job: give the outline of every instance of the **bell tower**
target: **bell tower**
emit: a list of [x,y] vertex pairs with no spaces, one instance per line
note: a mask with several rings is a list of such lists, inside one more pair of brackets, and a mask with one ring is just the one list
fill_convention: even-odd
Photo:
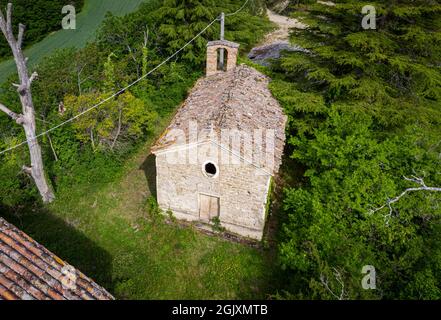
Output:
[[207,66],[206,75],[209,76],[222,72],[227,72],[234,69],[236,67],[238,54],[239,44],[230,41],[224,40],[224,26],[225,16],[222,12],[221,19],[221,29],[220,40],[208,42],[207,47]]
[[[237,63],[238,49],[240,45],[236,43],[225,40],[210,41],[207,46],[207,66],[206,75],[209,76],[222,72],[227,72],[234,69]],[[221,54],[221,50],[224,50],[224,59],[223,64],[220,58]]]

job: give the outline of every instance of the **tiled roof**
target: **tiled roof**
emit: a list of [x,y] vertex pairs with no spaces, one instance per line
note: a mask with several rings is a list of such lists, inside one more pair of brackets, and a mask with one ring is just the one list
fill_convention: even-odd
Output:
[[62,260],[14,226],[0,218],[0,300],[114,300],[113,296],[79,271]]
[[154,153],[177,145],[176,136],[167,134],[175,129],[182,130],[186,134],[188,140],[189,122],[196,122],[200,130],[220,132],[224,129],[236,129],[242,131],[252,132],[257,129],[267,129],[274,130],[275,165],[272,171],[277,172],[282,160],[285,142],[285,127],[287,120],[279,103],[272,95],[268,87],[270,79],[253,68],[243,64],[230,71],[218,73],[214,75],[200,79],[191,91],[187,99],[178,110],[170,125],[152,148]]

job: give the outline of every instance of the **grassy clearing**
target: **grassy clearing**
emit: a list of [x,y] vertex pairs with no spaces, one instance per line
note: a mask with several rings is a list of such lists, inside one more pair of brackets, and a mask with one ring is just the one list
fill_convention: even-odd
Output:
[[[49,55],[58,49],[66,48],[70,47],[81,48],[89,41],[94,40],[96,31],[104,19],[107,12],[110,12],[116,15],[123,15],[136,10],[140,4],[147,0],[85,0],[84,8],[77,16],[76,24],[77,30],[60,30],[49,35],[42,41],[25,50],[25,54],[29,59],[29,66],[37,64],[45,57]],[[11,59],[0,63],[0,83],[6,81],[8,77],[16,71],[15,65]],[[60,25],[63,16],[60,9]],[[26,24],[25,20],[20,22]],[[19,24],[19,21],[14,22]]]
[[226,241],[220,238],[207,236],[194,229],[149,220],[146,208],[146,200],[150,194],[154,193],[155,181],[154,159],[149,154],[150,140],[125,165],[115,182],[105,184],[98,181],[91,181],[84,185],[71,187],[67,190],[59,190],[56,202],[45,209],[23,210],[24,214],[6,214],[6,218],[28,233],[41,243],[111,291],[117,298],[126,299],[250,299],[265,298],[275,287],[274,268],[269,252]]

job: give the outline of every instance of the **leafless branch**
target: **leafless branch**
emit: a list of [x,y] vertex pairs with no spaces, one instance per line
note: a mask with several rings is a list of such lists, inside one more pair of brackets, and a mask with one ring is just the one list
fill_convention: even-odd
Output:
[[0,29],[4,35],[5,33],[6,35],[6,21],[4,16],[2,10],[0,10]]
[[50,146],[54,156],[56,163],[59,160],[55,150],[51,139],[49,134],[47,135],[49,142]]
[[322,273],[320,276],[320,280],[322,284],[325,288],[332,296],[338,300],[344,300],[346,295],[344,282],[342,278],[341,273],[335,268],[333,268],[336,281],[340,284],[341,288],[340,294],[335,293],[329,286],[328,280]]
[[2,11],[1,9],[0,12],[0,28],[5,37],[7,41],[11,46],[12,49],[12,47],[16,48],[16,43],[15,38],[13,34],[12,27],[12,3],[8,3],[6,13],[6,19]]
[[148,26],[146,26],[146,30],[144,32],[143,30],[144,38],[144,47],[147,47],[149,39],[149,30]]
[[388,199],[388,201],[382,206],[375,209],[370,210],[368,214],[373,214],[387,207],[389,208],[389,214],[385,215],[386,223],[388,223],[388,219],[392,216],[393,212],[393,209],[392,204],[396,203],[397,202],[403,197],[407,194],[411,192],[422,191],[437,192],[441,192],[441,187],[431,187],[427,186],[423,178],[412,175],[410,178],[404,176],[404,179],[407,181],[413,182],[419,185],[419,187],[416,187],[408,188],[401,193],[401,194],[396,197],[392,199]]
[[6,31],[11,34],[12,34],[12,3],[8,3],[7,7],[6,20]]
[[38,78],[38,74],[37,72],[33,72],[30,78],[29,79],[29,84],[30,86],[33,82],[34,81]]
[[24,119],[22,114],[18,114],[14,112],[2,104],[0,102],[0,111],[2,111],[5,113],[14,120],[15,120],[17,124],[22,124],[24,123]]
[[334,274],[338,283],[340,284],[341,288],[340,297],[339,295],[339,300],[344,300],[345,294],[345,287],[344,282],[340,273],[336,268],[332,268],[334,269]]
[[19,115],[16,113],[12,111],[8,108],[2,104],[0,102],[0,110],[7,114],[9,116],[13,119],[16,120],[19,118]]
[[22,171],[31,176],[32,176],[32,169],[31,167],[23,166],[22,167]]
[[135,64],[137,71],[138,77],[139,75],[139,69],[138,60],[132,49],[128,43],[126,46],[131,57]]
[[78,63],[76,68],[77,70],[77,83],[79,95],[82,95],[82,84],[91,78],[91,76],[86,77],[85,79],[81,79],[81,74],[82,74],[84,70],[87,65],[87,63],[83,64],[85,65],[79,66]]
[[25,29],[25,25],[24,25],[20,23],[19,26],[19,31],[17,39],[17,48],[20,49],[22,48],[23,41]]

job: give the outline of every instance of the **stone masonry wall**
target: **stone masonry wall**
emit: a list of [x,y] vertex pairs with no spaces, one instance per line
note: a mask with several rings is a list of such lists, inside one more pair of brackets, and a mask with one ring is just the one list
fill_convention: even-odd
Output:
[[225,49],[228,54],[226,55],[227,59],[226,72],[235,68],[237,63],[238,49],[236,48],[231,48],[226,46],[220,45],[215,45],[207,47],[207,66],[206,75],[209,76],[224,71],[217,70],[218,53],[217,50],[221,48]]
[[[183,219],[191,221],[199,220],[199,194],[203,194],[220,197],[220,221],[227,230],[256,239],[261,239],[265,223],[265,206],[267,198],[269,176],[253,166],[246,163],[238,165],[229,164],[225,165],[219,164],[218,159],[203,159],[197,164],[172,164],[168,163],[166,154],[157,154],[156,162],[157,172],[157,194],[159,206],[164,210],[172,209],[178,219]],[[203,165],[204,161],[213,161],[218,167],[219,173],[218,177],[212,178],[205,175],[203,171]]]

